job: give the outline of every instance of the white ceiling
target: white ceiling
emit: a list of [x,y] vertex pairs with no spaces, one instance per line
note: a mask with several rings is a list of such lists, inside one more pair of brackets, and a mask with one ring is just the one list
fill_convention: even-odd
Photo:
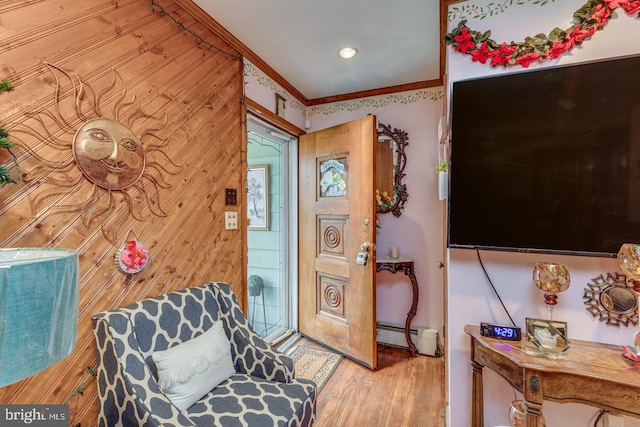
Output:
[[[439,79],[439,0],[194,0],[194,2],[265,62],[308,99],[312,99]],[[339,58],[337,51],[344,46],[356,47],[360,52],[350,61]]]

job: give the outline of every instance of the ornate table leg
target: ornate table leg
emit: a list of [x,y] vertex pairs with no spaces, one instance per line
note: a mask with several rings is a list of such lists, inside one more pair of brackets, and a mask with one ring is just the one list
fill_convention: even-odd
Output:
[[412,287],[412,304],[407,316],[405,323],[405,337],[410,353],[411,357],[415,356],[418,352],[417,348],[411,339],[411,325],[412,319],[416,316],[419,294],[419,290],[414,268],[414,264],[413,260],[402,260],[404,261],[392,262],[377,262],[376,267],[376,272],[384,271],[388,271],[394,274],[401,271],[410,279]]
[[526,422],[526,426],[531,427],[542,427],[543,416],[542,414],[543,400],[541,391],[542,389],[541,379],[536,372],[525,370],[524,399],[527,410]]
[[414,269],[414,264],[412,261],[404,270],[405,275],[409,276],[412,286],[412,294],[413,296],[411,308],[407,314],[407,318],[405,322],[405,335],[407,343],[409,347],[410,353],[411,356],[415,356],[418,351],[416,346],[411,339],[411,323],[417,312],[418,298],[419,294],[419,290],[417,281]]
[[471,362],[473,375],[472,382],[472,418],[471,427],[484,427],[483,398],[483,366],[480,364],[472,360]]
[[533,427],[543,427],[544,425],[542,422],[543,418],[542,417],[542,412],[541,410],[542,406],[537,404],[533,404],[530,402],[524,401],[527,408],[526,426]]

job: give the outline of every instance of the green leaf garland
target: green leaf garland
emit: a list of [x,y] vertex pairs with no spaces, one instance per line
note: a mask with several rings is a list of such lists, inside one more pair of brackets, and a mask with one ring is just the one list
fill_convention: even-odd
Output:
[[[15,144],[10,141],[8,132],[4,129],[0,128],[0,148],[6,149],[11,156],[14,164],[13,166],[9,166],[0,163],[0,189],[9,183],[17,183],[21,178],[21,171],[18,164],[17,158],[11,149]],[[0,93],[13,91],[14,87],[8,79],[0,81]],[[15,168],[16,172],[15,176],[10,173],[11,168]]]
[[[4,129],[0,128],[0,148],[6,149],[11,156],[13,160],[13,166],[8,166],[4,164],[0,164],[0,188],[4,187],[7,183],[17,183],[21,178],[21,171],[18,164],[17,158],[11,149],[15,144],[8,140],[9,135]],[[16,173],[14,177],[10,171],[12,167],[16,169]]]

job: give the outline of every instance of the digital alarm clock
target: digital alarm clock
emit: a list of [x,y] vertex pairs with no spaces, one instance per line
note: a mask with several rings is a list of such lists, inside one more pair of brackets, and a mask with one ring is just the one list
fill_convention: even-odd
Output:
[[501,325],[481,322],[480,329],[482,336],[507,340],[521,341],[521,331],[520,327],[515,326]]

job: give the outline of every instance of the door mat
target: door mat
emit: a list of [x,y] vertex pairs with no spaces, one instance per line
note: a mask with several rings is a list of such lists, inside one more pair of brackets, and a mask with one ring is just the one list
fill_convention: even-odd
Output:
[[339,365],[344,356],[330,351],[313,348],[305,346],[298,346],[289,356],[294,360],[295,368],[296,378],[301,378],[308,379],[314,382],[317,386],[319,393],[330,377]]

